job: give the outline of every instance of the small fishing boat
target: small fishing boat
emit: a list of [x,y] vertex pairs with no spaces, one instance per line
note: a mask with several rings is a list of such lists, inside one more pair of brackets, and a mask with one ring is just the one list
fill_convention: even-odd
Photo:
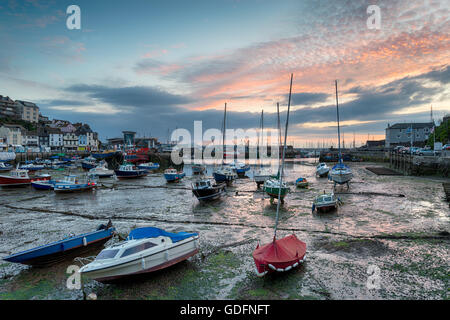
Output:
[[326,177],[328,174],[330,170],[326,163],[319,163],[316,168],[316,174],[320,177]]
[[[281,198],[282,188],[278,187],[278,192],[278,199],[273,239],[272,241],[262,246],[258,244],[252,255],[255,263],[257,276],[263,276],[270,272],[286,272],[298,266],[304,261],[306,252],[306,244],[298,239],[294,233],[281,239],[277,239],[277,229],[279,218],[279,213]],[[285,130],[284,146],[282,156],[281,171],[279,171],[279,182],[277,186],[283,186],[283,175],[285,159],[287,137],[292,86],[292,81],[293,75],[291,75],[289,98]]]
[[114,170],[110,170],[106,167],[106,163],[104,163],[92,169],[90,169],[88,174],[90,177],[107,178],[112,177],[114,174]]
[[227,184],[231,184],[237,177],[235,170],[231,167],[227,165],[222,165],[214,170],[213,175],[214,178],[216,182],[220,183],[221,182],[226,182]]
[[301,177],[296,180],[296,186],[300,188],[307,188],[309,185],[309,183],[306,178],[303,178]]
[[91,157],[86,157],[88,158],[83,159],[83,161],[81,161],[82,168],[88,170],[92,169],[98,166],[98,164],[95,158]]
[[143,163],[136,166],[140,169],[149,170],[147,171],[158,170],[160,166],[158,163],[157,163],[147,162],[149,163]]
[[193,164],[192,167],[192,173],[195,174],[203,174],[206,170],[206,166],[202,164]]
[[192,185],[192,191],[199,201],[213,200],[218,198],[225,192],[226,188],[226,184],[224,183],[215,184],[211,179],[202,179],[195,181]]
[[334,192],[326,193],[324,190],[324,193],[317,196],[314,201],[312,207],[312,211],[313,213],[316,209],[318,213],[319,212],[326,212],[337,209],[338,205],[342,203],[341,202],[339,198],[335,196]]
[[290,189],[285,182],[282,182],[281,187],[280,189],[280,179],[276,178],[271,178],[267,180],[266,180],[264,184],[263,190],[270,196],[270,200],[272,203],[274,199],[279,197],[278,196],[281,191],[281,195],[280,198],[281,202],[284,202],[284,198],[290,191]]
[[249,169],[250,171],[250,166],[244,163],[235,161],[234,162],[230,164],[230,167],[236,172],[238,176],[243,176]]
[[28,170],[16,169],[12,170],[8,176],[4,175],[0,175],[0,186],[5,187],[30,185],[31,183],[31,179],[28,174]]
[[125,241],[120,242],[105,249],[100,252],[94,261],[84,266],[80,270],[81,274],[100,282],[109,282],[129,276],[151,272],[165,268],[185,260],[198,253],[198,234],[185,232],[171,233],[161,229],[153,227],[144,227],[132,230]]
[[115,231],[115,230],[110,221],[106,226],[102,225],[95,231],[74,236],[31,249],[13,254],[3,258],[5,261],[40,267],[47,266],[59,262],[68,257],[82,253],[102,245],[112,237]]
[[177,171],[177,170],[173,168],[169,168],[164,171],[164,176],[167,182],[176,182],[181,180],[185,175],[185,173],[181,171]]
[[88,191],[93,189],[97,187],[97,185],[95,182],[88,180],[85,182],[80,183],[76,175],[66,175],[62,181],[58,181],[54,183],[54,188],[53,188],[56,193],[64,193],[77,192]]
[[148,174],[148,170],[140,169],[135,166],[131,164],[124,164],[120,166],[118,170],[114,170],[116,177],[120,179],[139,178],[146,176]]
[[0,162],[0,172],[4,172],[9,171],[13,169],[13,166],[9,164],[2,162]]

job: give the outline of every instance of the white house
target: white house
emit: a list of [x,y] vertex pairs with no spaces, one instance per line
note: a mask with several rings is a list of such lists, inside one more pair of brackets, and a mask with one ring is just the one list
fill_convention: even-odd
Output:
[[5,124],[0,127],[0,137],[4,138],[4,139],[8,145],[13,145],[15,146],[24,144],[24,138],[26,130],[22,126],[13,124]]
[[59,129],[55,128],[49,128],[47,129],[49,136],[49,145],[52,151],[53,150],[62,150],[63,144],[63,134]]
[[63,136],[63,148],[67,151],[77,151],[78,147],[79,140],[78,135],[77,135],[74,133],[64,133]]

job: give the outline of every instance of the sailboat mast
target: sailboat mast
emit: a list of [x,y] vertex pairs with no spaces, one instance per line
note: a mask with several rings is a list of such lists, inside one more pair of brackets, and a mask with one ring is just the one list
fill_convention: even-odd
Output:
[[225,140],[226,124],[226,111],[227,103],[225,103],[224,113],[223,128],[223,134],[222,132],[223,138],[223,157],[222,161],[224,164],[225,154]]
[[[279,139],[278,143],[277,157],[280,158],[280,147],[282,146],[281,133],[280,117],[279,110],[279,104],[277,101],[277,119],[278,135]],[[280,175],[280,166],[279,164],[278,171],[278,178]]]
[[[281,173],[279,179],[279,188],[277,206],[276,217],[276,221],[274,231],[274,238],[273,240],[275,243],[277,228],[279,217],[279,211],[281,199],[281,192],[283,180],[284,163],[285,159],[286,147],[287,139],[287,135],[289,119],[290,106],[292,89],[293,74],[291,74],[290,85],[290,86],[287,115],[286,122],[285,131],[284,144],[282,156]],[[278,103],[277,106],[278,108]]]
[[337,116],[338,134],[338,145],[339,159],[339,163],[343,162],[342,161],[341,149],[340,144],[340,131],[339,114],[338,96],[337,81],[336,79],[335,82],[336,94],[336,98]]

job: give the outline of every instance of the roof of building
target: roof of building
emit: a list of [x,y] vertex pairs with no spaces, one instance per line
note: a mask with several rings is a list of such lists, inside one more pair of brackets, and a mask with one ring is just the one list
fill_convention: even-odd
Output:
[[388,129],[405,129],[410,128],[412,127],[414,129],[429,128],[433,127],[433,123],[432,122],[428,122],[426,123],[397,123],[391,126],[388,126]]
[[19,100],[17,100],[15,101],[27,107],[39,108],[36,104],[31,102]]

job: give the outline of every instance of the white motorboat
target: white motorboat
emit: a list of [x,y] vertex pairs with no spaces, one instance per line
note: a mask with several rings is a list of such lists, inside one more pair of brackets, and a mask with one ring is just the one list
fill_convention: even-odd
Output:
[[319,212],[326,212],[331,210],[335,210],[341,202],[339,198],[335,196],[334,192],[328,193],[327,194],[324,190],[324,193],[317,196],[314,201],[313,204],[312,209],[313,213],[316,209],[318,213]]
[[94,168],[89,170],[89,176],[94,177],[103,178],[112,177],[114,174],[114,170],[111,170],[107,169],[106,164],[106,163],[103,164],[98,166]]
[[101,251],[94,261],[84,266],[80,269],[80,273],[85,275],[100,282],[107,282],[133,275],[151,272],[165,268],[182,261],[198,253],[198,234],[185,232],[171,233],[161,229],[153,227],[144,227],[132,230],[125,241],[113,245]]
[[323,177],[327,176],[330,170],[326,163],[319,163],[316,168],[316,174],[320,176],[318,177]]

